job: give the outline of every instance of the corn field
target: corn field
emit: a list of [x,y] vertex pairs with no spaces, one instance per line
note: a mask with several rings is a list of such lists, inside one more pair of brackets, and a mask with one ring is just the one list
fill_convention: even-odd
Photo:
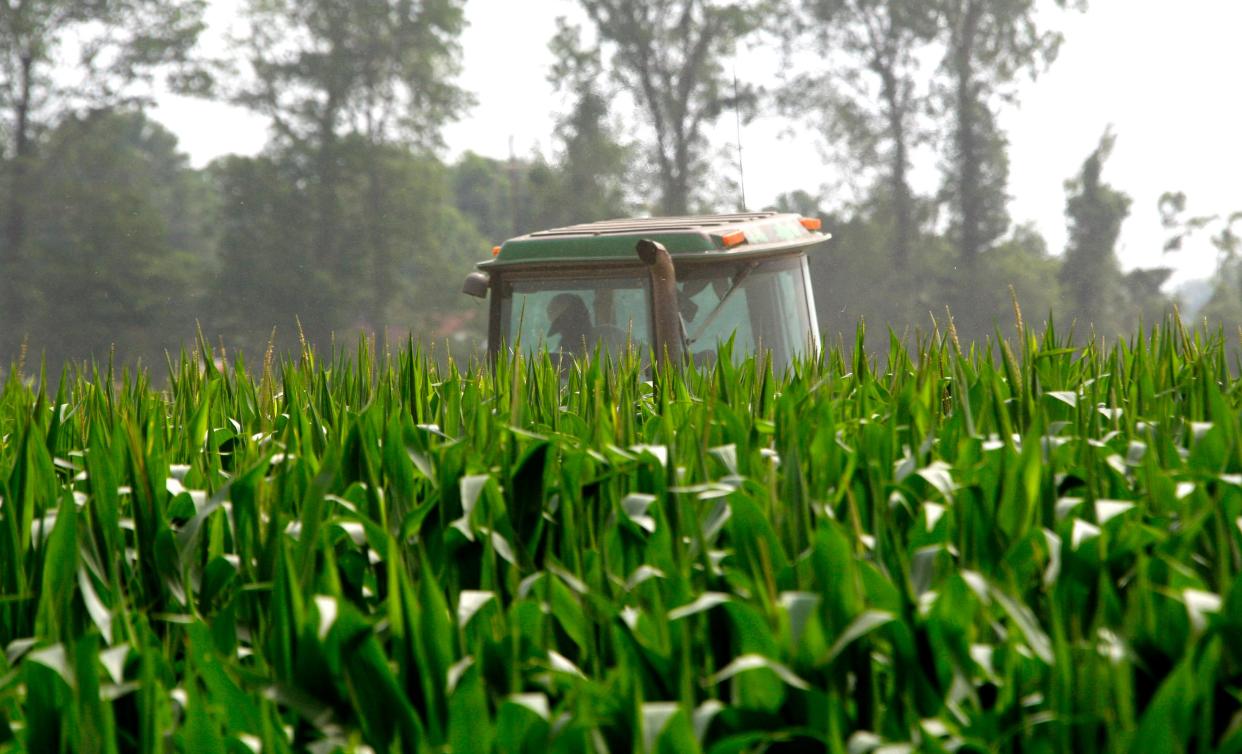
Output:
[[562,371],[549,357],[445,367],[414,344],[392,352],[362,341],[351,353],[226,364],[205,345],[169,361],[166,390],[145,373],[98,366],[25,381],[10,373],[0,393],[0,751],[338,752],[909,752],[1242,752],[1242,382],[1224,336],[1168,322],[1116,345],[1077,347],[1050,327],[1038,332],[1019,329],[973,346],[936,332],[869,358],[862,336],[784,374],[757,358],[697,370],[649,369],[636,355],[588,360]]

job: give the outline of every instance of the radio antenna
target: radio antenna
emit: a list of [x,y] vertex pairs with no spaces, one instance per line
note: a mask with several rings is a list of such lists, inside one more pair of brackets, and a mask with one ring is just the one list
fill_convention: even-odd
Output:
[[741,208],[743,212],[747,212],[747,205],[745,191],[745,183],[742,136],[742,126],[741,122],[739,86],[736,69],[736,54],[732,62],[733,77],[736,133],[737,150],[738,154],[739,186],[741,201]]

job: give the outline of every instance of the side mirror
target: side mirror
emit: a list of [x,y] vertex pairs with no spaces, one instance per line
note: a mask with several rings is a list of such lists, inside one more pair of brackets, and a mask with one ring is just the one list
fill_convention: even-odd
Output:
[[486,298],[490,285],[490,277],[487,272],[479,271],[474,271],[467,276],[463,285],[462,292],[468,295],[478,298]]

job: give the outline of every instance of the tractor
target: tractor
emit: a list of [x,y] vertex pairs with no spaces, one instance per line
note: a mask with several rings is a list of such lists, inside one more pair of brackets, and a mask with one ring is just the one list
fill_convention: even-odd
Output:
[[829,240],[818,219],[778,212],[610,220],[534,232],[505,241],[465,279],[463,293],[489,299],[488,348],[493,359],[503,348],[581,356],[598,348],[615,352],[632,347],[666,361],[692,360],[700,365],[714,361],[722,343],[731,342],[734,359],[769,351],[775,366],[789,366],[797,357],[818,352],[820,341],[806,251]]

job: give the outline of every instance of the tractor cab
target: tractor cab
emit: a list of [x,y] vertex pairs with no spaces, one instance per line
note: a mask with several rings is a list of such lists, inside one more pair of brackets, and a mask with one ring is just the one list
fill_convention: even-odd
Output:
[[731,339],[735,358],[767,350],[777,366],[791,364],[795,357],[818,351],[820,340],[806,258],[806,250],[829,240],[816,219],[772,212],[744,214],[613,220],[536,232],[508,240],[467,277],[463,292],[490,301],[488,346],[493,358],[502,348],[584,355],[599,347],[616,352],[631,346],[673,361],[689,357],[699,364],[713,362],[720,344]]

